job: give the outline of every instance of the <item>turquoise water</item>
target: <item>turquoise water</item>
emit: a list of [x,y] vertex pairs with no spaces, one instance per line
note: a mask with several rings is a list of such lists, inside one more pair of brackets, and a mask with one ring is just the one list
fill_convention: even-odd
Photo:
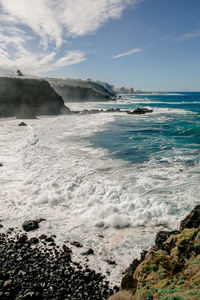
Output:
[[143,163],[153,160],[165,164],[174,162],[182,164],[185,166],[194,166],[200,162],[200,155],[200,93],[178,93],[176,94],[170,93],[163,95],[133,95],[123,96],[123,98],[115,103],[110,103],[101,105],[102,108],[114,108],[127,109],[131,110],[137,107],[143,107],[152,108],[155,112],[142,116],[138,116],[122,114],[116,115],[115,121],[109,124],[103,132],[99,132],[93,135],[90,139],[91,143],[95,146],[107,149],[110,156],[117,159],[121,159],[127,161],[132,164]]

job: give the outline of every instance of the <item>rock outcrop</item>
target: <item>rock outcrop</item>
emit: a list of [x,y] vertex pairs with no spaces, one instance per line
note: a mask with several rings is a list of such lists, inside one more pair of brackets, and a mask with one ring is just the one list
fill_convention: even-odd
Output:
[[63,98],[65,102],[96,102],[107,101],[116,100],[116,96],[115,92],[112,91],[107,89],[103,86],[102,85],[92,81],[81,80],[77,79],[60,79],[48,78],[47,80],[59,95]]
[[70,113],[69,109],[64,105],[64,101],[62,99],[54,90],[47,81],[38,79],[19,77],[0,77],[0,117],[6,117],[29,118],[34,118],[38,115],[55,115],[63,113]]
[[126,273],[122,280],[120,292],[110,297],[109,300],[141,300],[150,299],[173,300],[195,300],[200,299],[200,205],[197,205],[192,211],[181,223],[180,231],[166,232],[163,231],[158,233],[156,237],[156,245],[152,247],[140,260],[141,261],[135,260],[126,271]]

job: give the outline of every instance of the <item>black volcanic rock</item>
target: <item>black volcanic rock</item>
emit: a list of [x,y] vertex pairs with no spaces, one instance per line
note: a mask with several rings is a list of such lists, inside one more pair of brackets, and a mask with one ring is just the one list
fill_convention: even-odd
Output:
[[38,79],[33,79],[21,77],[20,78],[14,77],[0,77],[0,117],[6,117],[29,118],[34,118],[38,115],[55,115],[63,113],[70,113],[70,110],[64,105],[64,101],[62,99],[53,89],[47,81]]
[[27,124],[23,122],[21,122],[17,125],[20,126],[27,126]]
[[127,114],[142,114],[151,113],[154,111],[151,109],[141,108],[137,108],[133,111],[127,111]]
[[38,228],[39,228],[38,223],[39,223],[38,220],[28,220],[30,221],[26,221],[22,224],[22,228],[26,231],[28,231],[26,232],[34,230]]
[[103,275],[88,268],[86,269],[78,263],[72,261],[70,254],[67,248],[61,249],[60,247],[54,248],[42,245],[36,237],[29,239],[26,234],[21,235],[11,236],[5,233],[0,233],[0,299],[5,300],[37,299],[48,300],[52,299],[59,300],[105,300],[114,293],[109,287],[109,283],[105,281]]
[[74,242],[70,242],[70,244],[78,248],[81,248],[82,246],[82,244],[76,241],[72,241]]

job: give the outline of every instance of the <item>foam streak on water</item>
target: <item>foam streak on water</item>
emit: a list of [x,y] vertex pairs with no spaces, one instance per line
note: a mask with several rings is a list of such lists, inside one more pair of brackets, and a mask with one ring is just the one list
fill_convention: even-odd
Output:
[[[96,269],[105,273],[109,269],[111,273],[110,277],[113,283],[120,283],[121,271],[126,268],[133,258],[138,256],[141,250],[153,244],[155,232],[161,229],[175,229],[179,221],[194,205],[198,203],[200,170],[199,165],[199,153],[195,139],[192,147],[180,146],[182,142],[179,137],[186,139],[190,138],[191,133],[185,132],[181,133],[182,127],[175,133],[178,137],[176,141],[169,126],[175,120],[173,115],[186,117],[190,119],[195,112],[187,112],[179,107],[173,110],[171,108],[157,107],[152,115],[138,116],[130,116],[122,114],[103,114],[80,116],[64,116],[25,121],[29,127],[17,127],[18,121],[13,119],[0,119],[0,161],[4,165],[0,171],[0,199],[1,211],[0,218],[5,227],[21,226],[24,220],[42,217],[47,219],[34,234],[40,235],[41,233],[56,234],[58,242],[77,240],[83,244],[85,249],[92,247],[97,255],[89,257],[89,264]],[[116,260],[117,267],[108,266],[106,259]],[[77,260],[85,260],[76,249],[75,254]]]

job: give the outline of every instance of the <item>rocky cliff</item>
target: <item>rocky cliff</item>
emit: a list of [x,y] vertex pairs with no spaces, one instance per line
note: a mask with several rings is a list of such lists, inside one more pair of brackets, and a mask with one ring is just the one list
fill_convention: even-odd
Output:
[[57,94],[47,81],[38,79],[19,77],[0,77],[0,117],[6,117],[29,118],[33,118],[39,115],[55,115],[63,113],[69,113],[69,109],[65,106],[61,96]]
[[143,252],[140,260],[135,259],[126,271],[126,274],[123,278],[121,284],[121,290],[116,294],[110,297],[109,300],[150,300],[154,299],[167,300],[196,300],[200,299],[200,205],[197,205],[192,211],[181,223],[179,230],[173,231],[174,232],[163,231],[159,232],[156,237],[155,244],[148,252]]
[[93,102],[106,101],[115,100],[117,95],[113,92],[107,89],[103,86],[102,85],[92,81],[81,80],[77,79],[60,79],[48,78],[47,80],[59,95],[61,95],[66,102],[86,102],[88,101]]

